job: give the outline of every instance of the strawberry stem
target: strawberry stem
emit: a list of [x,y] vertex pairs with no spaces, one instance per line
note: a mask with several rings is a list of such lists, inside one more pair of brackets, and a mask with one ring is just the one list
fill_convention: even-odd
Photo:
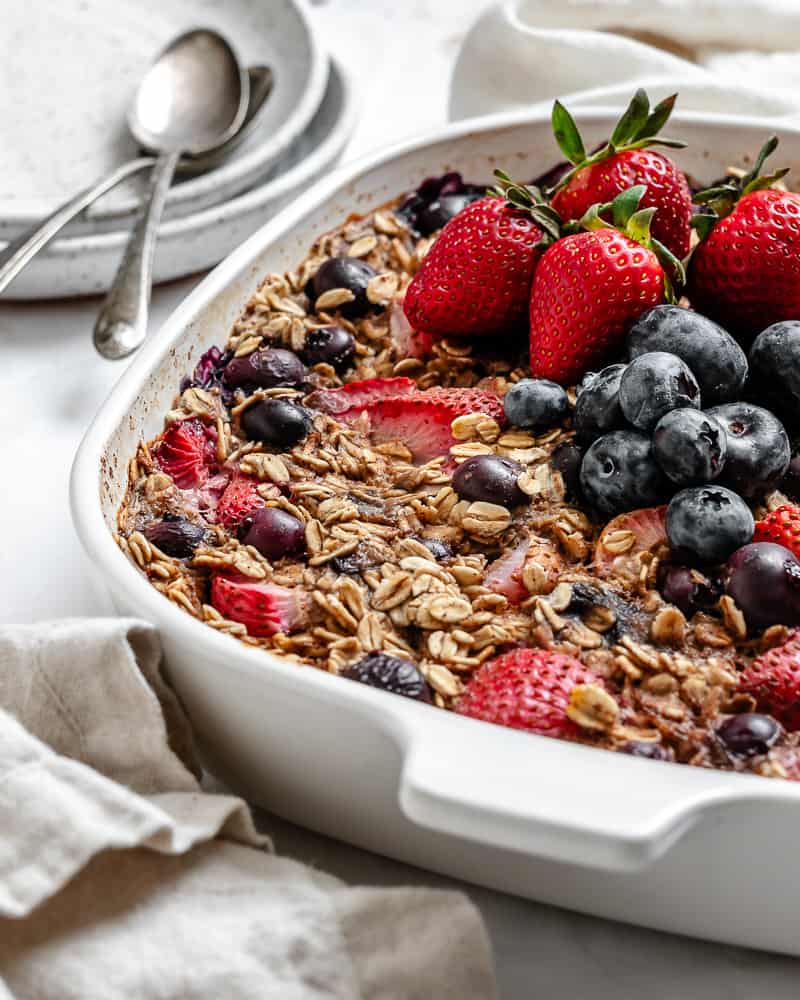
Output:
[[789,167],[779,169],[769,174],[761,174],[765,161],[777,148],[779,140],[774,134],[768,139],[759,152],[750,171],[741,178],[731,177],[721,184],[698,192],[693,199],[696,204],[708,206],[712,213],[694,217],[691,225],[697,230],[701,238],[705,238],[718,220],[730,214],[740,198],[752,192],[769,188],[789,173]]
[[489,195],[505,199],[511,208],[525,212],[530,215],[544,234],[539,245],[546,246],[559,239],[562,234],[562,224],[560,216],[544,199],[538,187],[518,184],[504,171],[497,169],[493,173],[499,184],[487,191]]

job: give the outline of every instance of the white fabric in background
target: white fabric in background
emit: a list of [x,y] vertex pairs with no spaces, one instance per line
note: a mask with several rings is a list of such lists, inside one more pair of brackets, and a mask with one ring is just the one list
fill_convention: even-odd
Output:
[[796,0],[503,0],[490,6],[472,26],[462,45],[452,74],[449,107],[451,120],[546,104],[559,96],[568,106],[593,105],[620,106],[626,104],[635,88],[643,85],[654,101],[678,90],[680,109],[771,116],[800,115],[800,2]]
[[78,619],[46,624],[0,627],[0,1000],[378,1000],[430,1000],[435,997],[493,1000],[495,992],[489,947],[480,917],[464,895],[423,889],[348,889],[334,878],[270,853],[267,840],[256,832],[247,805],[235,797],[203,793],[197,781],[187,720],[160,673],[160,646],[152,625],[125,619]]

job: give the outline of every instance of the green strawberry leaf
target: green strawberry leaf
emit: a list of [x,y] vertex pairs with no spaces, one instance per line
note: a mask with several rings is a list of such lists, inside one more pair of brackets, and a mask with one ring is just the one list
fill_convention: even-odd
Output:
[[633,96],[629,105],[617,123],[612,134],[610,142],[614,147],[623,146],[640,137],[641,131],[648,119],[650,110],[649,100],[645,91],[640,87]]
[[546,235],[550,237],[552,241],[558,240],[562,236],[561,221],[560,216],[550,207],[543,204],[540,204],[530,207],[529,212],[533,219]]
[[677,93],[667,97],[658,104],[649,115],[641,131],[636,137],[637,139],[645,136],[654,137],[658,134],[669,118],[674,108],[678,96]]
[[718,221],[716,214],[701,214],[693,217],[689,225],[698,233],[700,241],[705,240]]
[[586,151],[575,121],[560,101],[556,100],[553,107],[551,119],[553,131],[557,142],[562,152],[569,161],[576,166],[585,162],[586,158]]
[[780,142],[776,135],[772,135],[762,147],[757,156],[752,169],[742,179],[741,183],[742,191],[749,186],[760,174],[765,161],[775,150]]
[[652,242],[650,234],[651,223],[656,211],[655,207],[637,210],[629,219],[625,229],[625,234],[637,242],[645,246],[649,246]]
[[775,182],[781,179],[789,173],[791,168],[788,167],[779,169],[773,173],[756,177],[743,187],[742,194],[748,194],[754,191],[770,188]]
[[688,145],[685,141],[665,137],[648,135],[629,144],[624,148],[629,149],[639,149],[657,146],[674,149],[682,149]]
[[611,204],[614,226],[621,230],[625,230],[631,218],[637,211],[646,190],[646,185],[637,185],[627,189],[616,196]]
[[650,243],[651,248],[656,254],[663,266],[665,265],[665,275],[668,274],[681,285],[685,285],[686,281],[686,273],[684,265],[665,245],[651,236]]

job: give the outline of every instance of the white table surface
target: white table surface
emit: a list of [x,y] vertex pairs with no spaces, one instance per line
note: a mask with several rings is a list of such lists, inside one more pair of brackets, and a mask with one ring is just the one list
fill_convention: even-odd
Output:
[[[111,614],[110,604],[91,582],[71,524],[68,506],[68,472],[79,438],[122,369],[99,359],[91,349],[90,338],[97,300],[43,304],[0,304],[0,438],[3,442],[3,472],[0,478],[0,522],[6,530],[0,550],[0,623],[28,622],[56,617]],[[781,1000],[797,997],[800,966],[795,960],[702,943],[619,925],[465,886],[484,914],[494,945],[503,1000],[557,996],[618,1000],[646,997],[650,1000],[749,1000],[756,995]],[[348,156],[444,121],[448,72],[463,32],[485,0],[332,0],[315,11],[330,45],[360,71],[364,85],[364,111]],[[261,816],[262,825],[273,834],[278,849],[354,883],[454,885],[455,883],[317,836],[271,817]],[[156,290],[153,305],[154,330],[197,281],[191,278]]]

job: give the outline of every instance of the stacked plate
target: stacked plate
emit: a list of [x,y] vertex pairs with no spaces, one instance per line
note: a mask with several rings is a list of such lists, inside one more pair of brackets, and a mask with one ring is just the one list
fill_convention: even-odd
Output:
[[[160,233],[154,268],[156,282],[173,279],[214,265],[338,159],[355,125],[354,89],[346,70],[326,56],[316,36],[305,0],[161,0],[157,7],[134,0],[6,0],[4,12],[9,40],[0,68],[0,148],[3,152],[3,184],[0,193],[0,248],[97,178],[136,155],[137,150],[125,127],[125,112],[139,80],[154,55],[174,36],[191,27],[212,27],[227,36],[245,65],[268,65],[275,83],[249,136],[220,166],[207,173],[177,181],[170,193]],[[112,280],[135,215],[143,178],[117,187],[72,224],[23,271],[3,296],[8,299],[36,299],[102,293]]]

